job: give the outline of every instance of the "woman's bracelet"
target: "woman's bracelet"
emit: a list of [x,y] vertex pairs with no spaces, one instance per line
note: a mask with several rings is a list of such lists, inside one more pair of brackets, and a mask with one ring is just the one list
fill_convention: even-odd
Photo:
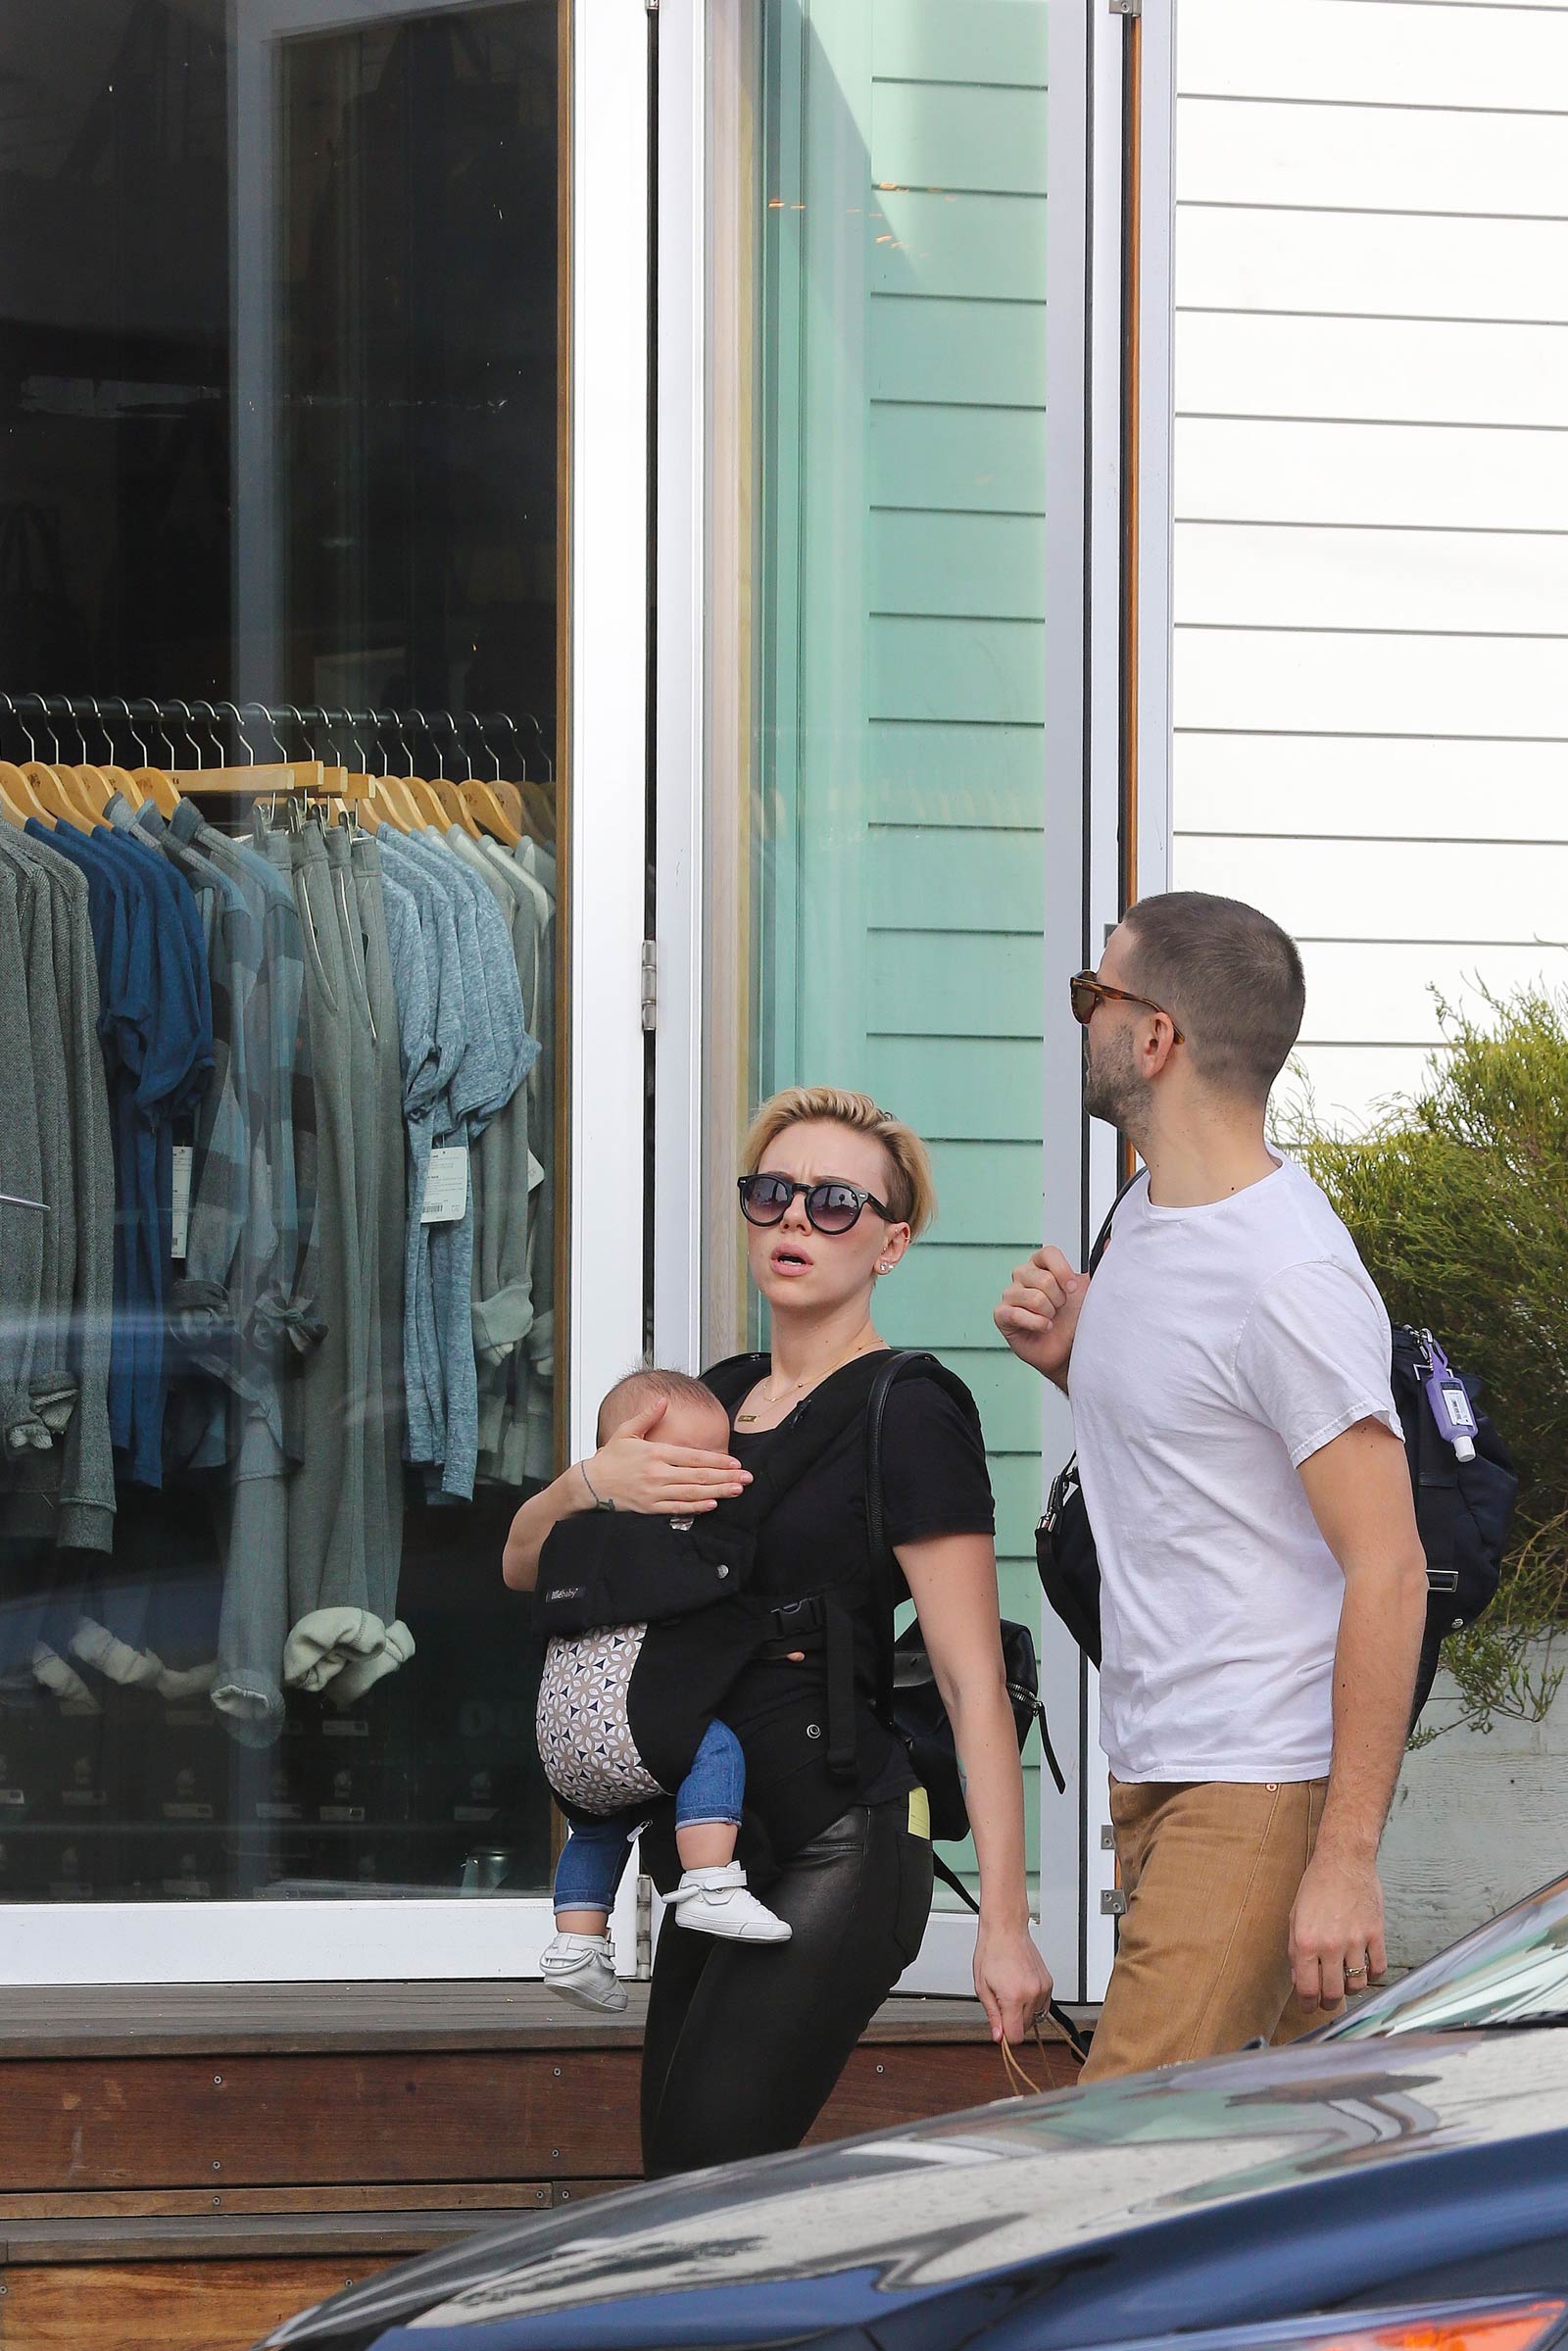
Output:
[[585,1461],[578,1461],[577,1467],[592,1500],[594,1508],[599,1511],[613,1511],[616,1506],[612,1498],[600,1497],[589,1477]]

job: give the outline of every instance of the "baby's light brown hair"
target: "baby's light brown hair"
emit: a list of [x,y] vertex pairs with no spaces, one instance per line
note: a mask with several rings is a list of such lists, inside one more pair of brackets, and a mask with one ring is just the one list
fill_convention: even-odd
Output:
[[630,1373],[608,1392],[599,1408],[596,1436],[598,1445],[604,1445],[621,1423],[659,1398],[708,1412],[725,1425],[722,1438],[717,1441],[717,1450],[728,1447],[728,1416],[718,1398],[704,1383],[687,1373],[647,1366]]

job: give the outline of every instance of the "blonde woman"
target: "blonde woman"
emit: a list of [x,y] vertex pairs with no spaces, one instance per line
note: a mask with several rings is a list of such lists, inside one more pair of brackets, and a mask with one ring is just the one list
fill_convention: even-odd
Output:
[[[643,2152],[650,2177],[795,2146],[807,2134],[871,2016],[921,1945],[933,1881],[924,1801],[904,1748],[874,1708],[881,1629],[864,1521],[864,1413],[771,1509],[760,1530],[756,1590],[778,1609],[804,1602],[727,1694],[722,1711],[746,1751],[748,1819],[742,1849],[754,1882],[792,1930],[790,1942],[740,1955],[695,1936],[661,1936],[648,2019],[643,2071]],[[658,1407],[643,1411],[517,1513],[503,1567],[510,1586],[531,1589],[544,1537],[561,1517],[600,1504],[669,1513],[713,1509],[743,1490],[778,1431],[830,1380],[867,1380],[851,1368],[886,1347],[875,1326],[875,1295],[930,1221],[936,1204],[927,1151],[913,1130],[858,1093],[817,1087],[779,1093],[760,1110],[743,1149],[739,1194],[752,1278],[770,1312],[772,1355],[716,1366],[706,1377],[732,1416],[728,1455],[661,1444]],[[891,1391],[882,1440],[887,1532],[917,1613],[963,1764],[982,1889],[973,1977],[995,2038],[1019,2039],[1048,2003],[1052,1981],[1029,1935],[1021,1775],[1001,1652],[993,1506],[977,1420],[932,1381],[909,1375]],[[837,1610],[853,1629],[854,1771],[829,1769],[827,1615]],[[658,1830],[650,1839],[656,1877],[662,1875]]]

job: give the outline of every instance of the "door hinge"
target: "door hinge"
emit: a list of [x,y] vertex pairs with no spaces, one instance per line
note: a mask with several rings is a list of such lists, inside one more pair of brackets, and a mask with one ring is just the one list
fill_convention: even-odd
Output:
[[1119,1888],[1103,1889],[1100,1896],[1100,1911],[1102,1916],[1120,1917],[1125,1914],[1127,1907],[1127,1898],[1125,1892]]
[[641,1025],[644,1032],[651,1033],[656,1029],[658,1016],[658,957],[657,943],[652,940],[644,940],[641,952],[641,989],[640,1004]]
[[1142,17],[1142,0],[1109,0],[1109,13],[1131,18]]
[[635,1910],[635,1981],[646,1982],[651,1978],[653,1961],[652,1901],[653,1890],[652,1880],[646,1875],[639,1875],[636,1882]]
[[1100,1833],[1100,1845],[1102,1850],[1114,1852],[1115,1848],[1114,1829],[1110,1823],[1102,1823]]

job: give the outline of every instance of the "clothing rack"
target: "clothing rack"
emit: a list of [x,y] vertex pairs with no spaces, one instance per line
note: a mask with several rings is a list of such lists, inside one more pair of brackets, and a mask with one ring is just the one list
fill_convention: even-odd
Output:
[[[554,760],[546,732],[534,713],[477,712],[440,709],[354,710],[324,706],[290,706],[113,696],[28,694],[0,694],[0,710],[8,714],[35,756],[33,728],[49,738],[59,759],[57,720],[68,722],[80,741],[82,762],[91,759],[83,721],[98,729],[118,764],[116,732],[136,749],[143,767],[151,759],[141,731],[163,738],[168,768],[189,771],[309,759],[395,776],[387,730],[407,774],[416,772],[416,747],[421,745],[435,773],[445,776],[447,759],[460,756],[470,778],[475,751],[491,762],[494,778],[502,777],[504,750],[525,779],[554,783]],[[252,730],[265,728],[272,743],[259,759]],[[172,730],[178,730],[195,756],[192,762],[179,758]],[[283,731],[289,729],[303,749],[289,751]],[[528,765],[530,750],[535,762],[533,780]]]

